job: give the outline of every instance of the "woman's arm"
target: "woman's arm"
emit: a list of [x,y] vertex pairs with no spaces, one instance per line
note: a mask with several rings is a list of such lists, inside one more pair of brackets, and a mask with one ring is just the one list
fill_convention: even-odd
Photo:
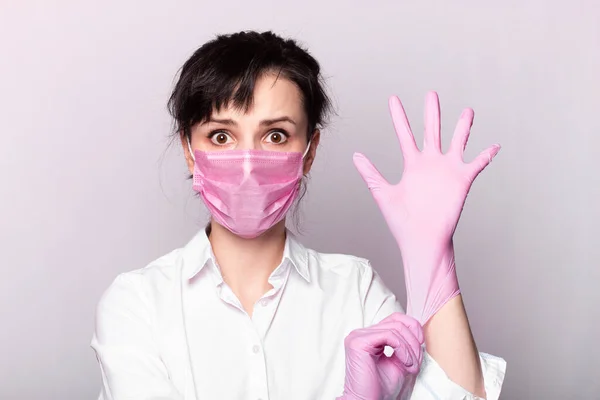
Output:
[[127,273],[118,276],[102,297],[97,308],[96,319],[96,327],[91,345],[96,354],[102,376],[101,400],[117,400],[121,399],[138,400],[183,400],[183,397],[169,380],[169,376],[159,354],[152,332],[152,314],[149,306],[142,293],[139,274]]
[[451,380],[468,391],[482,398],[486,396],[479,355],[469,324],[461,294],[446,303],[429,321],[424,327],[426,350],[440,366]]

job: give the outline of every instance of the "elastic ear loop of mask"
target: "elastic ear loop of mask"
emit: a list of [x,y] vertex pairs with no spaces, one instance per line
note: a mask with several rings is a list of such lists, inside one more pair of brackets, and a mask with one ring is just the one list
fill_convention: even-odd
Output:
[[[190,140],[188,137],[187,141],[188,149],[193,160],[195,161],[195,157],[193,149],[192,149]],[[302,159],[304,159],[310,150],[311,142],[310,140],[307,145],[306,149],[302,156]]]
[[191,143],[189,138],[187,138],[187,141],[188,149],[193,161],[195,161],[195,156],[191,146]]
[[311,141],[309,139],[309,141],[306,148],[305,152],[303,154],[302,158],[304,161],[304,159],[308,153],[310,149],[311,145]]

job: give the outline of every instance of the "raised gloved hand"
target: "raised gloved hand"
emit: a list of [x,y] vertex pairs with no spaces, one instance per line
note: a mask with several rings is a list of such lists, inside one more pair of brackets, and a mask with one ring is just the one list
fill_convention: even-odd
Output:
[[[422,362],[422,345],[424,340],[422,328],[418,321],[406,315],[399,313],[394,313],[377,324],[367,328],[354,330],[345,338],[346,364],[346,373],[343,396],[337,400],[372,400],[405,399],[409,398]],[[395,352],[388,358],[384,353],[385,346],[391,347]]]
[[426,99],[424,144],[423,150],[419,151],[400,100],[395,96],[390,98],[389,107],[404,159],[404,168],[401,181],[394,185],[387,182],[367,158],[358,152],[354,156],[354,163],[371,192],[400,248],[402,254],[407,292],[407,313],[424,324],[449,300],[460,293],[455,268],[452,238],[468,193],[475,178],[491,161],[501,148],[495,144],[484,151],[472,162],[464,163],[463,156],[474,115],[471,109],[464,109],[456,127],[450,148],[444,155],[441,150],[439,99],[435,92],[429,92]]

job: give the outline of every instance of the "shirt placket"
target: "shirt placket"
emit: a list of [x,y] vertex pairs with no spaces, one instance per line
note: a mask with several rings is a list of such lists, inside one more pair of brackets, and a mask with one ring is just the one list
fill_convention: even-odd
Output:
[[283,265],[269,280],[273,288],[257,301],[253,309],[251,324],[254,328],[255,338],[257,344],[253,346],[252,351],[256,357],[253,361],[256,363],[252,373],[251,384],[257,396],[248,398],[254,400],[269,400],[266,358],[264,347],[267,333],[275,316],[276,310],[289,274],[289,265]]
[[249,372],[249,381],[250,389],[247,394],[247,400],[269,400],[268,383],[266,361],[263,344],[256,329],[251,330],[253,336],[252,341],[254,343],[250,349],[248,349],[251,368]]
[[253,309],[252,321],[262,340],[265,340],[268,331],[273,321],[286,283],[290,272],[289,264],[286,263],[283,268],[278,270],[276,275],[272,276],[269,281],[274,288],[270,290],[258,300]]

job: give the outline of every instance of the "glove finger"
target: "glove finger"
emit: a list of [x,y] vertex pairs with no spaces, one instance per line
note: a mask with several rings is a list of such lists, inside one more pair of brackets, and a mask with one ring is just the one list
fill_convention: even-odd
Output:
[[421,356],[422,352],[421,347],[417,349],[412,348],[411,346],[403,342],[398,348],[394,349],[393,357],[395,365],[401,368],[410,374],[415,374],[419,372],[421,365],[422,360]]
[[395,131],[400,144],[402,153],[405,163],[406,163],[419,151],[417,146],[405,111],[400,100],[397,96],[391,96],[388,103]]
[[392,330],[398,334],[402,341],[409,345],[412,348],[417,349],[421,347],[421,344],[417,337],[411,330],[411,329],[402,322],[391,321],[377,326],[377,329],[381,329]]
[[407,327],[408,327],[413,334],[417,339],[420,344],[423,344],[424,340],[423,328],[422,327],[418,320],[406,314],[399,312],[394,312],[380,322],[380,324],[390,322],[396,322],[403,323]]
[[356,168],[368,187],[372,191],[377,191],[382,188],[389,184],[374,165],[370,161],[368,158],[361,153],[355,153],[353,157],[353,161]]
[[474,117],[474,110],[468,108],[463,111],[459,120],[456,125],[454,133],[449,150],[449,153],[458,155],[462,159],[470,134],[470,130],[472,126]]
[[398,331],[395,327],[391,326],[386,328],[390,331],[396,332],[399,342],[397,347],[389,346],[393,348],[393,354],[388,360],[400,369],[409,373],[415,373],[419,371],[422,360],[421,353],[422,355],[422,346],[417,342],[415,337],[405,328],[404,333],[397,333]]
[[483,151],[469,164],[471,171],[471,177],[473,181],[479,174],[484,169],[490,164],[492,160],[497,154],[500,150],[501,146],[498,144],[496,144]]
[[402,363],[403,367],[408,371],[413,371],[419,368],[422,360],[421,356],[422,352],[421,344],[419,343],[417,339],[407,327],[401,323],[397,322],[389,322],[377,328],[384,328],[396,332],[400,340],[398,347],[393,347],[394,353],[392,357]]
[[401,338],[397,331],[390,329],[381,329],[373,327],[373,328],[364,329],[350,340],[346,340],[346,347],[351,349],[354,351],[358,351],[365,352],[373,356],[380,355],[383,353],[385,346],[395,348],[401,345]]
[[439,99],[437,93],[432,91],[426,95],[425,114],[425,129],[423,150],[426,151],[431,150],[437,152],[441,152],[441,134],[440,111]]

